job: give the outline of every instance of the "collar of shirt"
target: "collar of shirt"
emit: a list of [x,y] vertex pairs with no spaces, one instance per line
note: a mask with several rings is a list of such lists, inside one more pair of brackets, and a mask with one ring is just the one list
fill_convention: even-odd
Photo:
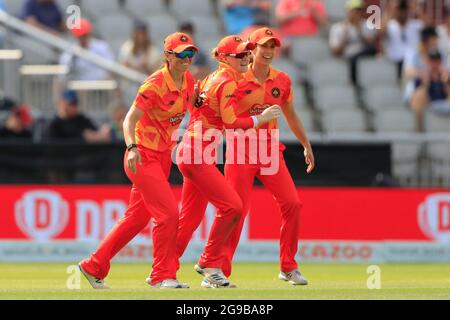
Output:
[[222,62],[219,62],[219,72],[225,72],[229,75],[237,82],[238,82],[243,79],[243,75],[237,71],[227,64]]
[[[256,84],[261,84],[256,77],[253,71],[253,63],[249,65],[249,69],[246,73],[244,77],[245,81],[250,82],[252,82]],[[266,80],[274,80],[275,78],[275,72],[273,68],[274,67],[269,67],[270,69],[269,75]]]
[[179,90],[176,86],[174,81],[169,71],[167,64],[166,63],[162,70],[162,74],[166,83],[168,87],[171,92],[178,92],[183,91],[187,89],[187,77],[186,73],[184,74],[183,79],[183,84],[181,90]]

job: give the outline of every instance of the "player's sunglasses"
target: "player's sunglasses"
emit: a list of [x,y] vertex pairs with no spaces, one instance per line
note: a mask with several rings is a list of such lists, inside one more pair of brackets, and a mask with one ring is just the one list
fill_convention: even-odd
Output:
[[249,51],[245,51],[237,54],[225,54],[223,55],[233,57],[237,59],[242,59],[248,57],[251,53]]
[[196,52],[193,50],[185,50],[180,53],[176,53],[173,51],[168,51],[169,54],[173,54],[179,59],[183,59],[187,57],[192,58],[194,57]]

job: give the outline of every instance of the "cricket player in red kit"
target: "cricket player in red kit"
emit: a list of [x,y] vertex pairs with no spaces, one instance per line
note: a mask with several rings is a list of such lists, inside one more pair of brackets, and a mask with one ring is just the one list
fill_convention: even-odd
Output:
[[[229,236],[243,214],[241,201],[239,196],[216,166],[216,162],[206,158],[205,153],[210,146],[221,141],[223,130],[239,128],[247,129],[252,128],[256,125],[265,123],[279,117],[281,113],[280,106],[271,106],[262,114],[252,117],[237,118],[235,112],[237,102],[235,92],[238,82],[242,80],[242,74],[247,71],[248,67],[250,51],[254,45],[245,42],[237,36],[228,36],[221,40],[213,52],[214,57],[219,61],[219,68],[205,79],[200,85],[200,93],[194,108],[191,112],[191,118],[187,131],[180,145],[179,156],[177,160],[178,166],[184,177],[184,182],[182,194],[182,205],[177,242],[177,255],[181,257],[192,237],[193,232],[197,229],[204,215],[208,202],[212,203],[218,210],[205,248],[195,269],[198,273],[204,276],[205,282],[218,287],[229,287],[230,283],[221,270],[225,256],[225,245]],[[210,142],[209,135],[215,140]]]
[[[244,164],[228,163],[229,157],[225,169],[225,177],[241,197],[244,215],[228,239],[226,259],[223,268],[224,274],[229,278],[232,270],[232,259],[238,244],[246,215],[249,211],[251,194],[255,177],[257,177],[272,193],[278,204],[281,212],[281,225],[280,248],[281,272],[279,276],[280,280],[288,281],[295,285],[306,285],[307,281],[298,270],[298,265],[295,259],[298,248],[298,239],[299,217],[301,205],[295,185],[285,163],[283,156],[284,146],[280,145],[275,156],[279,159],[278,170],[272,174],[263,174],[264,165],[259,161]],[[268,106],[275,104],[281,105],[283,113],[289,126],[304,147],[304,154],[308,167],[307,172],[311,173],[314,168],[314,158],[312,149],[301,121],[296,113],[293,103],[293,96],[290,77],[285,73],[270,66],[275,54],[276,48],[281,46],[281,41],[270,28],[260,28],[251,34],[249,41],[256,45],[253,54],[254,59],[244,77],[244,81],[240,83],[237,94],[240,98],[237,109],[238,117],[245,117],[257,115],[264,111]],[[258,150],[267,146],[268,150],[273,140],[279,138],[271,136],[272,130],[277,129],[277,119],[257,128],[258,134]],[[250,159],[252,155],[246,154],[245,159]],[[262,144],[262,140],[266,140],[266,144]],[[245,149],[246,153],[250,149]]]
[[178,228],[179,212],[177,202],[168,181],[172,162],[171,153],[177,142],[172,137],[181,123],[190,104],[195,101],[194,80],[188,70],[195,54],[198,50],[189,36],[182,33],[174,33],[166,38],[164,45],[166,62],[164,67],[150,76],[140,88],[136,98],[124,122],[124,134],[127,147],[124,163],[126,174],[133,183],[129,206],[124,218],[120,220],[102,242],[96,252],[79,264],[80,269],[94,288],[103,289],[107,287],[104,281],[109,272],[111,259],[128,243],[153,220],[152,236],[154,261],[151,274],[147,281],[154,288],[187,288],[187,286],[178,282],[176,276],[177,271],[176,238]]

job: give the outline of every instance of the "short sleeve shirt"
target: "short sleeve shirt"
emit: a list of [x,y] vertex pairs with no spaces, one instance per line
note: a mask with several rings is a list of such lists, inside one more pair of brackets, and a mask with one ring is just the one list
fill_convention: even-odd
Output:
[[[235,122],[237,118],[235,111],[237,100],[236,90],[239,82],[243,76],[224,63],[220,63],[219,69],[207,77],[200,85],[200,94],[196,105],[191,112],[191,119],[188,128],[188,132],[189,136],[193,137],[200,133],[204,133],[209,129],[216,129],[222,131],[225,124],[231,124]],[[201,131],[198,126],[202,127]]]
[[[259,83],[252,70],[252,65],[245,75],[243,81],[239,83],[239,88],[237,92],[238,99],[238,103],[236,111],[239,118],[244,117],[257,116],[263,113],[264,110],[269,107],[276,104],[282,106],[282,107],[293,101],[293,92],[291,86],[291,80],[287,74],[275,68],[271,67],[269,76],[264,83]],[[278,128],[277,120],[273,120],[259,127],[259,129],[265,129],[269,130]]]
[[194,79],[190,73],[186,71],[182,89],[178,90],[169,72],[167,65],[160,70],[151,75],[143,84],[140,88],[133,105],[145,113],[138,122],[135,130],[136,143],[152,150],[162,152],[173,149],[177,142],[176,137],[177,131],[188,109],[189,102],[194,93]]

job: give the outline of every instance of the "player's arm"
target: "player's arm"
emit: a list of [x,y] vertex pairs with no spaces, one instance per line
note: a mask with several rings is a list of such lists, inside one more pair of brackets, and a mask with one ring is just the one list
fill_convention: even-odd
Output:
[[[136,145],[135,135],[135,131],[136,125],[139,120],[143,116],[144,112],[138,108],[134,104],[127,114],[124,120],[123,126],[124,134],[124,138],[127,146]],[[141,156],[137,148],[133,148],[128,152],[127,161],[127,165],[131,172],[136,173],[136,161],[140,165],[142,164],[141,160]]]
[[135,131],[138,122],[144,114],[146,112],[152,109],[156,103],[156,94],[151,83],[144,83],[140,88],[133,104],[126,116],[123,123],[124,139],[128,150],[127,161],[127,165],[131,172],[135,174],[136,172],[136,161],[140,166],[142,163],[142,159],[139,151],[137,147],[131,147],[136,144]]
[[289,127],[297,138],[304,148],[304,154],[306,163],[308,166],[307,173],[311,173],[315,167],[315,160],[311,144],[307,136],[306,131],[301,120],[296,111],[292,101],[289,101],[283,105],[282,109],[287,122]]
[[224,123],[225,128],[230,129],[244,129],[244,130],[256,127],[278,118],[281,116],[281,110],[280,106],[275,105],[268,108],[260,115],[258,116],[243,118],[237,118],[236,114],[237,102],[237,98],[236,94],[237,88],[237,84],[231,81],[220,87],[219,99],[221,116]]

